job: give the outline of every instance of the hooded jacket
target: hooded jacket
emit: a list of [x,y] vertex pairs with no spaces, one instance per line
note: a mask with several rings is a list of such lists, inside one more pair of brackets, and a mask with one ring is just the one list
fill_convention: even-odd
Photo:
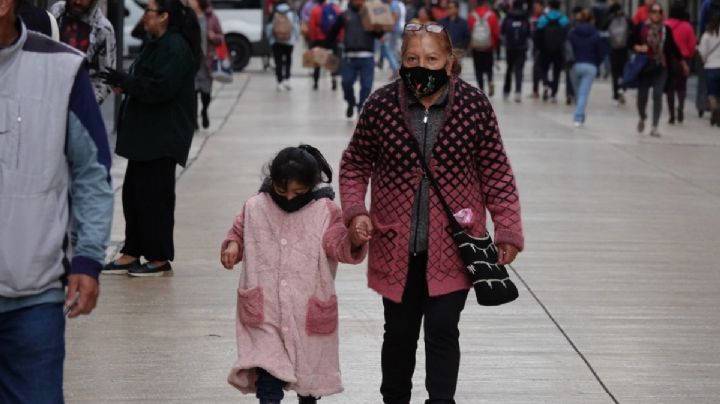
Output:
[[60,40],[85,54],[87,66],[92,82],[96,100],[100,105],[111,92],[111,88],[96,77],[97,73],[103,71],[107,68],[116,68],[116,45],[114,29],[110,22],[103,14],[98,5],[98,0],[93,0],[88,10],[80,15],[73,15],[66,7],[66,1],[61,1],[54,4],[49,12],[58,20],[60,32]]
[[570,31],[568,38],[572,46],[575,58],[575,63],[587,63],[599,66],[604,58],[605,52],[601,39],[597,30],[592,24],[586,23],[580,23]]

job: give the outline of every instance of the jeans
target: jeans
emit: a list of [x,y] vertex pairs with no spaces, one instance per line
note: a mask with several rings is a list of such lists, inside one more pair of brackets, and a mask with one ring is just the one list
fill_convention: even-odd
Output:
[[575,63],[571,70],[571,76],[576,95],[576,109],[574,117],[575,122],[585,122],[585,112],[591,87],[594,80],[597,75],[598,71],[597,67],[593,64],[589,63]]
[[523,73],[527,50],[524,48],[518,49],[506,48],[507,66],[503,91],[506,96],[511,92],[513,75],[515,78],[515,93],[520,94],[522,90]]
[[59,404],[63,404],[63,365],[65,354],[65,320],[62,303],[32,306],[0,314],[0,403],[15,404]]
[[708,96],[712,96],[720,99],[720,68],[713,68],[711,69],[705,69],[706,78],[707,92]]
[[[355,58],[347,57],[343,59],[341,68],[342,86],[345,101],[351,106],[356,106],[360,109],[371,92],[374,78],[374,61],[373,57],[367,57]],[[360,77],[360,89],[359,100],[356,102],[353,88],[359,74]]]
[[649,73],[643,72],[638,79],[638,93],[637,106],[639,114],[641,120],[645,120],[648,117],[646,112],[650,87],[653,91],[653,109],[652,126],[657,128],[659,121],[662,108],[662,97],[667,77],[667,69],[661,68],[653,72]]
[[381,59],[387,59],[389,65],[392,72],[394,73],[398,72],[400,67],[399,64],[396,51],[392,48],[392,42],[389,36],[393,34],[391,33],[386,35],[385,41],[380,44]]
[[493,69],[494,59],[493,51],[482,51],[474,50],[472,51],[474,66],[476,79],[478,83],[478,88],[484,91],[484,75],[487,75],[489,84],[490,86],[493,81]]
[[422,322],[424,329],[426,359],[426,374],[425,385],[430,398],[425,403],[440,404],[454,404],[460,361],[459,333],[458,324],[467,299],[468,290],[463,290],[441,296],[429,297],[426,280],[427,252],[410,258],[408,277],[401,304],[383,298],[385,326],[381,358],[382,377],[381,392],[384,404],[409,404],[411,399],[412,377],[415,370],[417,343]]
[[286,382],[282,381],[261,368],[257,368],[256,371],[257,375],[256,386],[256,397],[261,401],[281,401],[284,397],[283,387],[285,386]]

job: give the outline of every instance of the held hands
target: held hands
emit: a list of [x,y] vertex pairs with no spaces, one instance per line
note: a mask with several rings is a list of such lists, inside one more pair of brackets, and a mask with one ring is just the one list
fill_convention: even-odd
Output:
[[508,265],[512,263],[515,259],[518,253],[518,251],[516,247],[512,245],[508,244],[497,244],[498,256],[498,265]]
[[372,237],[373,227],[370,217],[366,215],[359,215],[352,219],[349,226],[349,233],[351,244],[355,247],[360,247],[369,241]]
[[634,48],[635,52],[640,53],[647,53],[648,51],[648,46],[646,45],[635,45]]
[[225,249],[221,253],[221,262],[225,269],[232,270],[234,266],[238,259],[239,253],[239,246],[235,241],[230,241],[227,245]]

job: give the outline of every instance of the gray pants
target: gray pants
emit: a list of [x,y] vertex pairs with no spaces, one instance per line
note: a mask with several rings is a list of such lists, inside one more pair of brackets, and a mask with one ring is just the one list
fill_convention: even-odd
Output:
[[659,122],[662,109],[663,99],[663,92],[667,78],[667,69],[659,69],[655,72],[649,73],[642,73],[638,80],[638,93],[637,104],[638,110],[641,120],[646,120],[647,116],[646,112],[650,87],[652,88],[653,106],[652,126],[657,127]]

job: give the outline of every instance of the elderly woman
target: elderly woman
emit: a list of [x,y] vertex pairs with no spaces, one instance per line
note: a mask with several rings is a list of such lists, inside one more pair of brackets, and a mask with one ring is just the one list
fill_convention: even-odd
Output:
[[[195,13],[177,0],[149,0],[143,19],[144,28],[150,36],[128,74],[110,70],[103,75],[106,82],[125,95],[121,108],[119,120],[116,153],[128,159],[122,194],[123,210],[125,218],[125,242],[120,257],[105,266],[104,273],[127,274],[134,276],[165,276],[173,274],[170,262],[174,257],[173,233],[175,200],[175,170],[177,164],[184,165],[188,156],[197,115],[197,110],[194,78],[203,57],[200,45],[200,32]],[[140,257],[147,261],[141,265]]]
[[[486,211],[491,212],[501,265],[511,263],[524,244],[520,213],[520,203],[513,173],[504,149],[495,115],[490,103],[483,93],[458,77],[460,67],[448,34],[440,24],[406,24],[402,49],[400,79],[376,91],[366,103],[353,136],[342,158],[340,170],[340,190],[345,220],[354,239],[361,240],[370,239],[368,285],[383,297],[385,330],[382,352],[382,380],[381,391],[385,403],[409,403],[420,327],[424,317],[425,348],[427,361],[426,387],[429,394],[429,403],[452,403],[457,383],[460,356],[458,323],[471,285],[457,248],[447,230],[448,221],[439,199],[423,174],[419,158],[424,158],[453,212],[466,213],[461,223],[470,234],[481,237],[486,231]],[[370,212],[366,209],[365,200],[369,180],[372,180]],[[422,157],[412,151],[421,150]]]

